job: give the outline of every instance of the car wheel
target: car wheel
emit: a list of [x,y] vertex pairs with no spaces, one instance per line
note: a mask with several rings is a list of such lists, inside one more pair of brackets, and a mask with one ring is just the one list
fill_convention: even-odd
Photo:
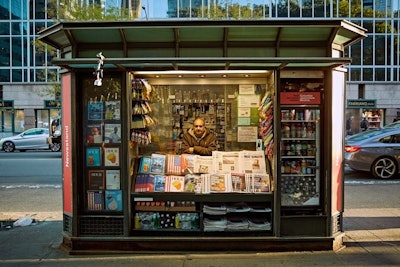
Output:
[[50,143],[50,148],[52,152],[57,152],[61,150],[61,144],[59,143],[52,143],[51,145]]
[[6,141],[3,145],[3,150],[6,152],[13,152],[15,150],[15,146],[13,142],[9,141]]
[[398,169],[397,163],[396,163],[394,159],[388,157],[384,157],[376,160],[372,165],[372,173],[374,177],[382,179],[390,179],[397,175]]

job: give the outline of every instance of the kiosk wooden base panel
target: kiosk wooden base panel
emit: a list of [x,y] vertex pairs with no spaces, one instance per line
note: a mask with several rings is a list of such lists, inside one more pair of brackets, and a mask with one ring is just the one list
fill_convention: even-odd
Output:
[[163,238],[159,237],[153,238],[142,238],[139,240],[131,237],[123,239],[107,238],[72,238],[64,237],[62,247],[66,252],[72,255],[113,253],[117,254],[124,253],[146,253],[173,252],[177,253],[184,252],[244,252],[244,251],[261,252],[306,251],[322,251],[331,250],[335,251],[343,247],[343,233],[335,237],[312,237],[278,238],[274,237],[260,238],[200,238]]

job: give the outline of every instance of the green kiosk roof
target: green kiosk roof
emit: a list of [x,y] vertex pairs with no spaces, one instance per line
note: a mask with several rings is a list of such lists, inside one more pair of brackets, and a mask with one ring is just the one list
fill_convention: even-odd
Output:
[[174,20],[152,21],[96,22],[61,22],[40,32],[39,39],[61,51],[60,58],[54,59],[53,63],[67,69],[81,69],[92,68],[97,62],[96,54],[101,51],[106,58],[104,68],[117,68],[125,71],[134,70],[227,70],[250,69],[273,69],[307,67],[336,67],[350,63],[350,59],[343,57],[344,48],[357,42],[366,37],[365,29],[344,20],[316,20],[303,19],[299,20]]

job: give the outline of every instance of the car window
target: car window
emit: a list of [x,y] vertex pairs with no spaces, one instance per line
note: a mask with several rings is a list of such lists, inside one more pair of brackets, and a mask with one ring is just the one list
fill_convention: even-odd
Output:
[[31,130],[26,130],[28,131],[24,132],[24,135],[29,135],[27,136],[33,135],[37,134],[36,133],[35,129],[29,129]]
[[388,135],[390,136],[386,136],[380,139],[379,142],[384,143],[394,143],[393,140],[394,140],[394,136],[392,135]]
[[400,143],[400,134],[396,134],[398,135],[394,135],[393,138],[393,143],[398,143],[396,144]]
[[376,136],[381,134],[383,132],[380,130],[369,130],[371,131],[366,131],[353,135],[349,137],[348,138],[349,141],[359,141],[372,137]]

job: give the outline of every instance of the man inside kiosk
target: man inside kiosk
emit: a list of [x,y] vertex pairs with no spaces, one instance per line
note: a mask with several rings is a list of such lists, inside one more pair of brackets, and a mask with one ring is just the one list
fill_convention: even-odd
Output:
[[215,134],[205,127],[205,121],[200,118],[196,118],[193,123],[193,127],[189,129],[184,133],[182,143],[182,153],[195,154],[204,156],[208,156],[212,155],[212,151],[217,150],[216,138]]

